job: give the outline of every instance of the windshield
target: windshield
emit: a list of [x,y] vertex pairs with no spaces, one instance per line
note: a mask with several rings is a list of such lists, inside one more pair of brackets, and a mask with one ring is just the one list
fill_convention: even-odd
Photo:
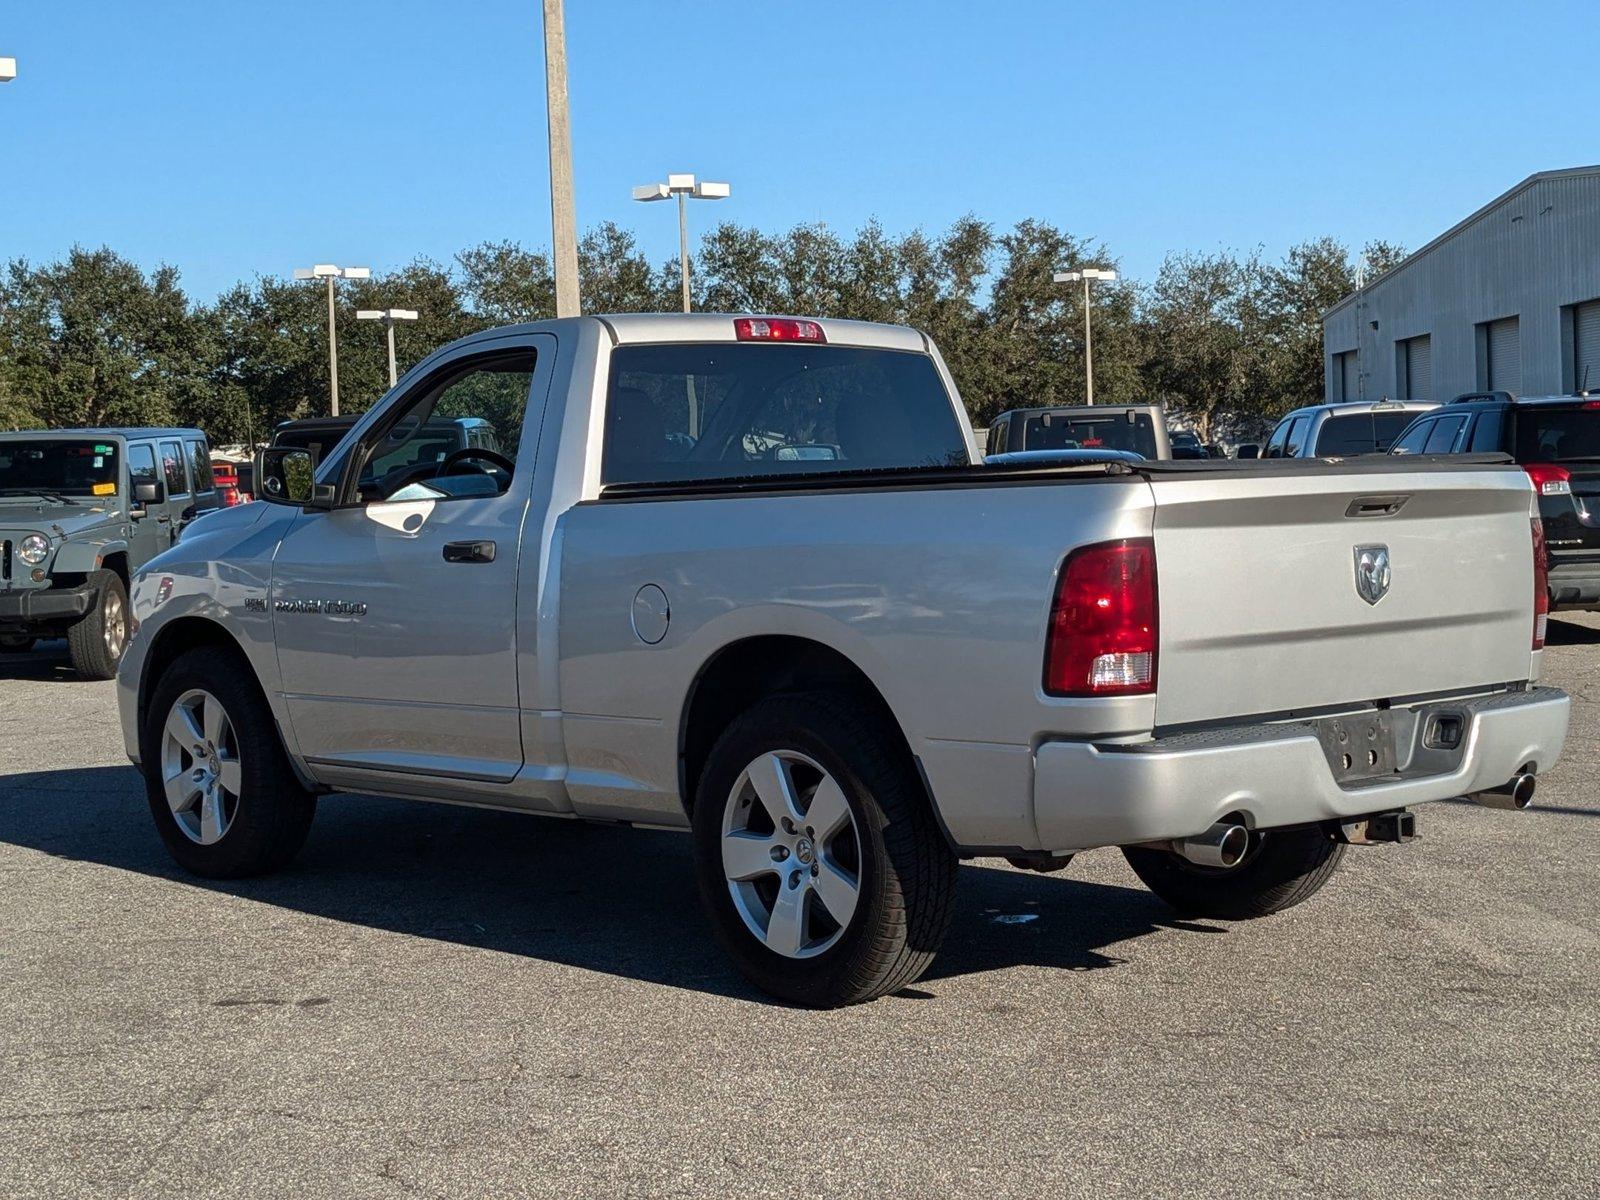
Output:
[[1024,428],[1024,448],[1028,450],[1047,449],[1111,449],[1131,451],[1149,460],[1157,457],[1153,421],[1148,413],[1109,413],[1104,416],[1072,416],[1050,413],[1029,417]]
[[0,440],[0,496],[49,494],[70,497],[101,497],[115,495],[118,489],[117,445],[113,442],[77,439]]
[[1517,462],[1554,462],[1600,458],[1600,406],[1590,407],[1590,403],[1567,407],[1536,407],[1531,405],[1517,409]]

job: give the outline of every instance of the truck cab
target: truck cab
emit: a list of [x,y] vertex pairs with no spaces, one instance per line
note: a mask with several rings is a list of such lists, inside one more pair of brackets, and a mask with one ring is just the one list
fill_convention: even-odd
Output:
[[0,433],[0,646],[12,651],[27,650],[39,639],[66,636],[74,668],[83,679],[113,678],[129,636],[128,587],[133,573],[174,544],[189,521],[219,505],[205,434],[194,428],[86,428]]

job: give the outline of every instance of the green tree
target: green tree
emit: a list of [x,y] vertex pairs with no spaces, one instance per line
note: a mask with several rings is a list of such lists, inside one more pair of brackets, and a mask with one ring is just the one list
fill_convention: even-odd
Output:
[[204,392],[203,343],[174,267],[160,266],[148,274],[107,248],[91,251],[75,246],[64,261],[33,269],[23,260],[10,263],[0,288],[0,355],[5,361],[5,404],[11,422],[53,426],[164,423],[195,407]]

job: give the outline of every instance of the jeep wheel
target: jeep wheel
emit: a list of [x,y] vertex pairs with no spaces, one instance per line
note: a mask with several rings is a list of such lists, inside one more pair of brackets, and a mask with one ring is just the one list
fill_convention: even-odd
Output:
[[785,1000],[822,1007],[866,1001],[908,986],[930,966],[948,925],[957,864],[935,821],[927,795],[899,737],[873,709],[847,696],[818,693],[765,699],[734,722],[713,747],[699,782],[693,812],[695,851],[700,889],[718,940],[744,974],[762,989]]
[[68,649],[73,666],[81,678],[95,680],[114,679],[128,640],[129,630],[127,593],[121,578],[112,571],[100,570],[90,574],[89,579],[96,596],[96,603],[87,614],[68,629]]
[[1193,864],[1172,851],[1143,847],[1123,847],[1124,858],[1147,887],[1180,913],[1224,919],[1250,919],[1270,915],[1309,899],[1328,881],[1341,860],[1345,848],[1316,826],[1281,830],[1251,831],[1249,846],[1240,862],[1231,868],[1214,868]]
[[237,655],[216,647],[200,647],[182,654],[158,680],[151,699],[140,747],[148,800],[158,830],[171,855],[188,870],[210,878],[232,878],[268,872],[286,865],[304,843],[315,811],[315,797],[299,785],[285,756],[270,709],[246,665]]

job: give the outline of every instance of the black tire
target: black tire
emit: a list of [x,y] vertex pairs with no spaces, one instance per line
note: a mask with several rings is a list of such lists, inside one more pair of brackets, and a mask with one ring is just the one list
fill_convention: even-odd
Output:
[[0,635],[0,652],[9,653],[24,653],[32,650],[37,639],[31,635]]
[[[713,747],[697,786],[693,814],[696,866],[701,893],[717,939],[744,975],[763,990],[786,1001],[814,1007],[830,1007],[867,1001],[907,987],[931,965],[949,924],[958,863],[936,822],[931,803],[901,737],[873,707],[846,694],[811,693],[765,699],[734,721]],[[858,889],[855,910],[831,946],[810,958],[789,958],[772,950],[754,934],[736,909],[722,862],[723,820],[736,800],[732,792],[746,768],[764,754],[775,751],[797,753],[811,759],[837,781],[854,820],[859,843]]]
[[106,680],[114,678],[128,641],[129,625],[127,592],[121,578],[113,571],[98,570],[89,574],[88,581],[94,589],[95,603],[91,610],[68,629],[67,636],[70,659],[81,679]]
[[[155,684],[141,737],[141,755],[149,805],[159,834],[174,859],[189,872],[209,878],[235,878],[272,872],[287,865],[304,843],[316,810],[316,797],[299,784],[285,755],[272,714],[244,656],[220,647],[208,646],[191,649],[175,659]],[[202,689],[220,702],[232,726],[241,784],[228,825],[218,841],[202,845],[184,832],[168,803],[164,782],[163,731],[178,699],[195,689]]]
[[1345,847],[1316,826],[1251,833],[1251,844],[1240,864],[1231,868],[1211,868],[1194,865],[1171,851],[1141,847],[1122,848],[1129,865],[1150,890],[1182,914],[1225,919],[1252,919],[1270,915],[1305,901],[1322,888],[1341,861]]

